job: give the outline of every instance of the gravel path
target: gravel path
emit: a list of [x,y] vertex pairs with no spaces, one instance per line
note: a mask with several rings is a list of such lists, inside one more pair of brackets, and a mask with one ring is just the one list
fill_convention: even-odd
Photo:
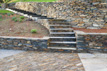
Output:
[[84,68],[79,58],[77,53],[59,53],[55,52],[57,53],[45,52],[40,52],[34,51],[36,52],[32,51],[25,51],[27,52],[20,53],[16,55],[11,56],[3,58],[4,59],[0,59],[0,71],[84,71]]

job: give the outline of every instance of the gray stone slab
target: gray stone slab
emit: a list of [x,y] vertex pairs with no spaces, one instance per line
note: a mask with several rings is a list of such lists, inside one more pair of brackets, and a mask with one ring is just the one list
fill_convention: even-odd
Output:
[[19,50],[8,50],[0,49],[0,59],[10,56],[20,53],[21,53],[25,51]]
[[99,53],[92,53],[94,54],[86,53],[80,53],[78,54],[81,60],[86,71],[107,71],[107,54]]

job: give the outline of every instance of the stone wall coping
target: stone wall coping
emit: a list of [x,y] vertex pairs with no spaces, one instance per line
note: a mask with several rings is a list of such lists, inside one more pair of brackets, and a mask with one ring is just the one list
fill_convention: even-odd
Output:
[[107,33],[77,33],[77,35],[107,35]]
[[75,31],[77,35],[107,35],[107,33],[86,33],[82,31]]
[[49,37],[37,38],[32,37],[34,38],[31,37],[19,37],[7,36],[0,36],[0,38],[6,38],[17,39],[21,39],[34,40],[48,40],[49,38]]

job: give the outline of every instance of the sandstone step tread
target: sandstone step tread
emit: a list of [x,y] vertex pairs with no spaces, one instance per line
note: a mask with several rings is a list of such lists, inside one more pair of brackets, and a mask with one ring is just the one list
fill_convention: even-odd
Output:
[[68,44],[76,44],[76,42],[72,42],[71,40],[71,42],[65,41],[52,41],[49,43],[57,43]]
[[77,38],[75,37],[48,37],[51,38],[69,38],[67,39],[72,38]]
[[72,26],[70,25],[48,25],[51,26]]
[[72,47],[74,48],[70,47],[72,48],[64,47],[49,47],[47,48],[56,49],[63,49],[72,50],[76,50],[76,48]]
[[50,32],[50,34],[76,34],[73,32]]
[[56,28],[54,29],[50,28],[50,30],[74,30],[71,28]]

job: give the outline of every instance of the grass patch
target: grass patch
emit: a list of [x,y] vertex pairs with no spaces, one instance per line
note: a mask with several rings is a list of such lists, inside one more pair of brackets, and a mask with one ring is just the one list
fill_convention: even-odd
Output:
[[0,10],[0,13],[13,13],[13,12],[6,10]]

